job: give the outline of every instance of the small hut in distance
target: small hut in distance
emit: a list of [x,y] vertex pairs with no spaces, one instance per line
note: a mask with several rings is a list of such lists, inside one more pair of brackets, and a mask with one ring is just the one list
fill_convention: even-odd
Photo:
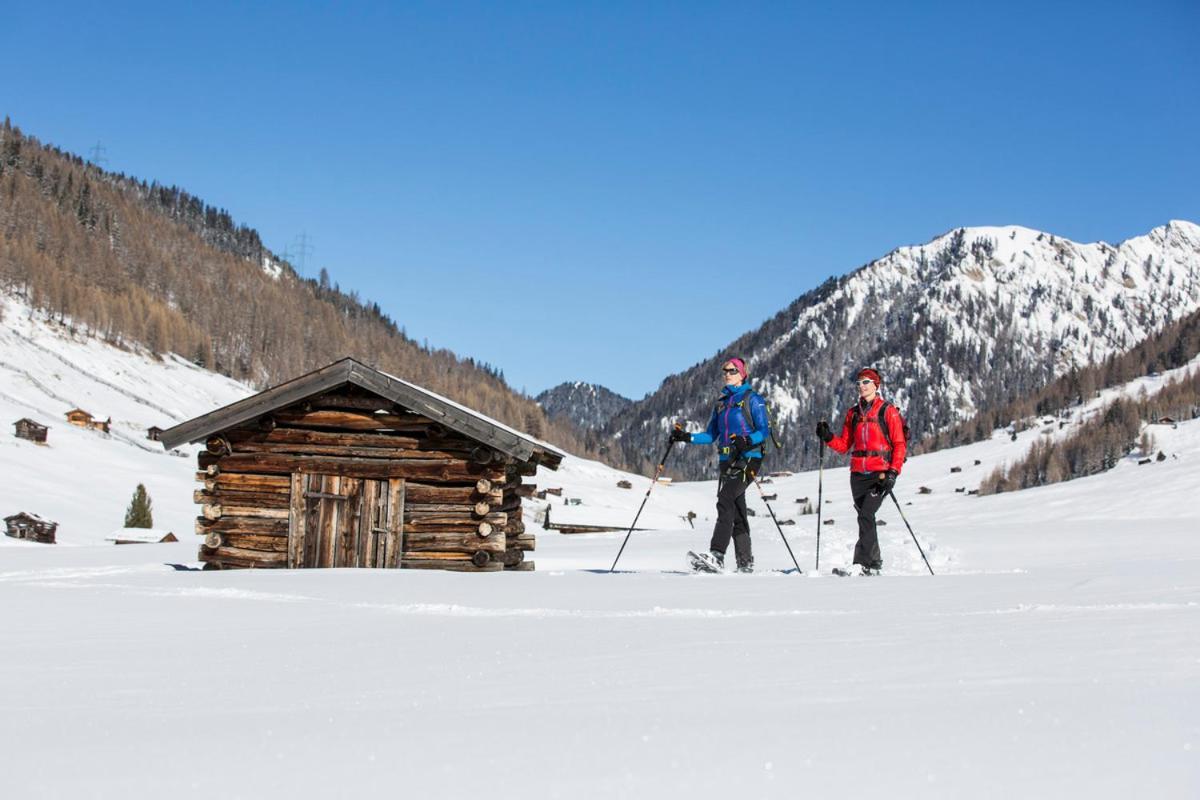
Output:
[[106,540],[118,545],[128,544],[159,543],[178,542],[178,538],[170,531],[161,529],[143,528],[124,528],[113,532]]
[[67,411],[65,416],[68,422],[73,425],[87,429],[99,430],[105,433],[110,433],[111,417],[105,421],[96,420],[93,415],[85,410],[78,408]]
[[16,437],[42,444],[46,443],[48,431],[48,427],[28,418],[23,418],[14,423],[15,433]]
[[20,512],[5,518],[6,530],[6,536],[42,543],[55,544],[57,523],[28,512]]
[[556,470],[565,454],[439,395],[348,358],[162,432],[160,440],[166,450],[187,442],[203,442],[194,500],[201,505],[195,531],[205,537],[199,556],[208,568],[396,567],[469,571],[532,570],[524,555],[535,548],[534,536],[525,533],[520,503],[536,489],[521,481],[542,466]]

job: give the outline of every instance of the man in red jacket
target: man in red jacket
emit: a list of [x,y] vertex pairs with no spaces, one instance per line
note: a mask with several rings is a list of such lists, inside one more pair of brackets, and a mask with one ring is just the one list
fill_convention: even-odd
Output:
[[893,404],[885,402],[879,392],[883,380],[875,369],[865,368],[858,372],[856,380],[860,400],[846,412],[841,435],[834,436],[827,421],[822,420],[817,424],[816,433],[822,442],[838,453],[850,453],[851,490],[858,515],[859,537],[855,548],[853,563],[860,566],[864,575],[877,575],[882,566],[875,515],[887,494],[892,490],[905,460],[906,444],[901,415]]

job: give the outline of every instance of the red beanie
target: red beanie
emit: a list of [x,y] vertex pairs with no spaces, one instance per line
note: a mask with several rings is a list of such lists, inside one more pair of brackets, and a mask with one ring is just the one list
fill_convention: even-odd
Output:
[[867,378],[873,381],[877,385],[882,385],[883,383],[881,376],[877,371],[871,368],[863,368],[858,372],[857,377],[858,379]]

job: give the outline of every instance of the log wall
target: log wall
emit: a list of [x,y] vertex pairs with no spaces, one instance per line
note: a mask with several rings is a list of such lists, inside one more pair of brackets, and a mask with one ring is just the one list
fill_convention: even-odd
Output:
[[302,473],[369,480],[404,480],[402,551],[398,560],[400,568],[488,571],[533,569],[526,556],[535,546],[534,536],[525,533],[521,501],[534,490],[521,479],[536,472],[536,464],[516,462],[500,452],[451,431],[428,418],[398,409],[386,400],[361,393],[341,393],[312,398],[264,418],[210,437],[200,455],[194,500],[200,507],[195,532],[204,537],[199,556],[208,568],[281,568],[289,566],[289,522],[297,512],[296,503],[320,502],[321,492],[293,498],[292,474]]

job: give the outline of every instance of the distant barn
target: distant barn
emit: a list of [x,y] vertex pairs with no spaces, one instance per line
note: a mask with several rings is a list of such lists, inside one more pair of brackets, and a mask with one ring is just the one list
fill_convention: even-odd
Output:
[[79,408],[75,408],[65,413],[66,420],[71,424],[81,427],[89,427],[94,419],[91,413]]
[[26,512],[20,512],[5,518],[6,534],[10,537],[44,543],[54,544],[56,540],[56,531],[58,523],[47,520],[37,515]]
[[202,506],[195,530],[206,537],[199,556],[209,568],[397,567],[475,571],[534,568],[524,555],[535,548],[534,536],[525,533],[520,502],[534,490],[521,476],[533,476],[540,465],[556,470],[565,454],[425,389],[348,358],[164,431],[159,439],[167,450],[188,442],[205,442],[196,479],[204,485],[193,497]]
[[39,443],[45,443],[47,439],[48,427],[28,418],[24,418],[14,423],[15,433],[16,437]]
[[131,544],[178,542],[178,538],[171,531],[159,529],[145,528],[123,528],[112,533],[105,539],[118,545]]
[[147,429],[146,439],[156,441],[160,441],[161,436],[163,429],[157,426],[152,426]]
[[68,422],[73,425],[87,429],[99,430],[105,433],[110,433],[111,418],[102,421],[97,419],[90,413],[85,410],[78,408],[67,411],[65,416]]

